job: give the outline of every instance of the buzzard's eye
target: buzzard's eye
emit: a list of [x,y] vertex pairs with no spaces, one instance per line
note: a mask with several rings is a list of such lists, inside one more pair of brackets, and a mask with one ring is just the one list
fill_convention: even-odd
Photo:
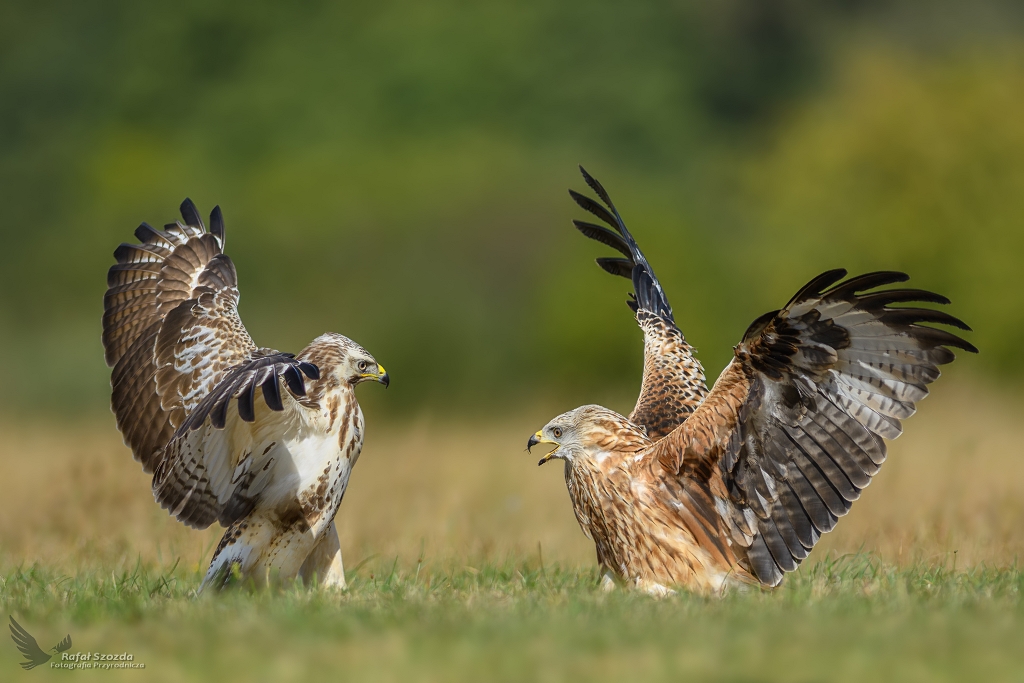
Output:
[[357,366],[359,371],[361,372],[365,372],[367,367],[367,362],[365,361],[359,361]]
[[561,428],[555,427],[552,431],[553,434],[555,438],[561,438],[563,433]]

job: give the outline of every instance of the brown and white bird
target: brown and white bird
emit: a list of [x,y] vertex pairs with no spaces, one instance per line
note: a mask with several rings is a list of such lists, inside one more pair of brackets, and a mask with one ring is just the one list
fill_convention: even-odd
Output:
[[845,270],[826,271],[801,288],[783,308],[763,315],[751,324],[713,388],[708,391],[701,367],[676,324],[663,289],[603,187],[581,168],[584,178],[601,201],[570,191],[575,202],[612,228],[574,220],[580,232],[620,251],[623,257],[597,259],[605,271],[632,279],[634,292],[629,303],[645,336],[645,363],[640,397],[628,418],[593,404],[559,415],[529,439],[528,447],[543,443],[557,446],[539,464],[554,458],[564,459],[566,481],[575,514],[584,533],[594,541],[606,587],[617,579],[659,595],[677,586],[700,592],[718,591],[734,583],[775,587],[804,560],[823,534],[832,530],[880,468],[886,457],[886,439],[894,439],[940,372],[938,367],[955,359],[949,347],[977,352],[970,343],[947,331],[921,323],[937,323],[970,330],[960,319],[913,303],[949,304],[945,297],[919,289],[877,289],[909,279],[903,272],[876,272],[844,280]]
[[388,386],[388,374],[366,350],[344,336],[327,332],[296,355],[256,346],[239,319],[237,279],[233,262],[224,253],[224,225],[220,207],[213,208],[208,231],[189,198],[180,207],[183,220],[156,230],[144,222],[134,233],[142,244],[123,244],[113,253],[117,262],[108,272],[108,288],[104,298],[103,337],[106,363],[112,367],[112,407],[119,430],[146,472],[153,474],[152,487],[156,500],[178,520],[200,530],[218,521],[226,528],[202,585],[222,586],[233,576],[258,583],[296,578],[342,588],[346,582],[334,519],[363,443],[364,419],[354,393],[355,385],[372,380]]

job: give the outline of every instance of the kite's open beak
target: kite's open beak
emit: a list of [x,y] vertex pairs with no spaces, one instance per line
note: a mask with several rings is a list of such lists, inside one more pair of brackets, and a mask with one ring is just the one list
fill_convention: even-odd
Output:
[[385,369],[379,364],[378,364],[375,372],[364,373],[360,376],[366,379],[372,379],[382,384],[387,388],[390,382],[389,376]]
[[551,459],[554,454],[558,449],[558,444],[544,437],[541,431],[537,431],[528,441],[527,451],[529,451],[534,446],[542,443],[553,444],[557,447],[539,460],[538,466],[542,465]]

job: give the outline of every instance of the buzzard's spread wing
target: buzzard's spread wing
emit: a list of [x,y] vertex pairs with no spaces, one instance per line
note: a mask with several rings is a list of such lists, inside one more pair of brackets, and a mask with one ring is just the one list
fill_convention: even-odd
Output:
[[916,302],[949,303],[944,297],[917,289],[874,290],[909,278],[901,273],[872,273],[835,284],[847,274],[840,270],[827,272],[810,282],[780,311],[769,313],[753,323],[707,399],[680,428],[648,450],[649,462],[702,500],[713,501],[713,512],[705,505],[703,522],[727,538],[742,563],[762,584],[777,586],[786,571],[794,571],[824,533],[831,530],[877,473],[886,455],[885,439],[894,439],[903,431],[900,420],[915,413],[915,404],[928,394],[927,386],[939,376],[938,366],[954,360],[950,347],[976,352],[975,347],[952,333],[920,324],[939,323],[967,330],[966,324],[940,310],[891,306]]
[[51,659],[51,656],[42,650],[38,645],[36,640],[11,616],[9,626],[13,640],[18,650],[20,651],[27,661],[20,663],[23,669],[29,670]]
[[653,270],[623,222],[603,186],[580,167],[586,181],[604,204],[571,190],[570,194],[580,207],[596,216],[613,229],[574,219],[574,225],[586,236],[610,246],[624,255],[620,258],[598,258],[597,263],[606,271],[632,280],[634,291],[627,303],[634,312],[644,334],[645,346],[644,372],[640,396],[629,418],[633,423],[645,427],[648,435],[655,441],[668,434],[686,419],[700,403],[707,393],[702,367],[674,321],[672,309]]
[[[231,369],[217,386],[207,393],[176,431],[154,470],[153,488],[157,501],[180,521],[195,528],[205,528],[217,521],[227,526],[249,514],[267,482],[275,460],[275,448],[280,444],[287,414],[285,405],[307,395],[303,375],[316,380],[321,376],[316,365],[295,359],[292,354],[271,352],[266,354],[257,353],[254,358]],[[238,411],[229,410],[230,402],[237,397]],[[257,422],[258,411],[262,418]]]
[[182,222],[170,224],[160,231],[144,223],[135,231],[142,244],[122,244],[114,253],[117,263],[108,271],[108,288],[104,298],[103,335],[106,362],[112,367],[112,406],[119,429],[146,471],[151,472],[163,448],[185,417],[222,378],[229,368],[248,359],[257,348],[237,316],[238,293],[236,275],[232,261],[222,253],[224,238],[223,221],[219,207],[212,212],[210,231],[204,226],[193,203],[187,199],[181,204]]

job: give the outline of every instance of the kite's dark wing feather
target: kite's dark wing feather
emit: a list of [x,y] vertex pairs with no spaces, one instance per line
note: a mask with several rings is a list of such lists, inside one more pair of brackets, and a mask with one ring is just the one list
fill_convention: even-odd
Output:
[[955,359],[951,347],[976,353],[974,346],[950,332],[920,323],[938,323],[964,330],[970,329],[962,321],[939,310],[892,306],[908,302],[949,303],[944,297],[915,289],[869,290],[907,280],[906,274],[891,272],[872,273],[840,282],[846,271],[836,270],[821,274],[798,292],[783,309],[761,317],[752,324],[708,398],[680,428],[650,448],[647,455],[684,488],[714,501],[714,512],[703,522],[728,539],[743,566],[765,586],[779,585],[785,572],[794,571],[824,533],[831,530],[877,473],[886,457],[886,441],[902,433],[901,420],[912,415],[939,373],[938,367]]
[[570,194],[579,206],[606,223],[609,228],[578,220],[573,221],[578,230],[588,237],[613,248],[623,254],[624,258],[597,258],[598,265],[607,272],[631,279],[634,290],[628,304],[635,314],[645,339],[644,373],[640,395],[629,419],[643,428],[654,441],[667,435],[687,418],[706,396],[707,390],[702,367],[674,321],[673,313],[663,289],[648,261],[625,225],[604,187],[581,167],[582,174],[589,187],[599,196],[600,202],[570,189]]

